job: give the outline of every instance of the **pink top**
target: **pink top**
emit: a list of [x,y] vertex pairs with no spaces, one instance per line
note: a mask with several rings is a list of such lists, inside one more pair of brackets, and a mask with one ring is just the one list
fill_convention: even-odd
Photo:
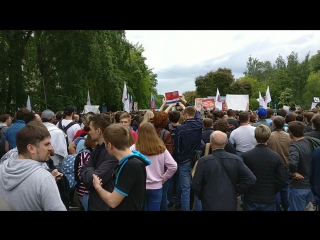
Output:
[[137,142],[138,137],[138,133],[131,129],[132,136],[134,140],[134,142]]
[[[162,180],[166,181],[173,176],[173,175],[177,170],[177,164],[175,160],[173,158],[168,150],[165,150],[164,153],[157,155],[153,155],[151,156],[145,155],[151,162],[151,164],[147,166],[146,167],[147,176],[146,181],[146,189],[161,189],[162,187]],[[131,150],[136,150],[135,145],[135,144],[131,146]],[[165,171],[163,166],[167,166],[167,170]]]

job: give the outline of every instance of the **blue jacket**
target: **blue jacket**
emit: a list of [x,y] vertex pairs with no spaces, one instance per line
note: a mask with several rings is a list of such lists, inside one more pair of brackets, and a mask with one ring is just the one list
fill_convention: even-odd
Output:
[[[195,117],[192,119],[188,119],[183,123],[182,124],[177,126],[176,128],[174,142],[175,149],[174,150],[176,155],[179,158],[177,162],[179,164],[185,163],[189,161],[190,161],[190,155],[193,150],[200,150],[202,146],[201,147],[202,131],[202,127],[203,125],[200,113],[199,111],[196,111]],[[187,129],[187,134],[186,132]]]

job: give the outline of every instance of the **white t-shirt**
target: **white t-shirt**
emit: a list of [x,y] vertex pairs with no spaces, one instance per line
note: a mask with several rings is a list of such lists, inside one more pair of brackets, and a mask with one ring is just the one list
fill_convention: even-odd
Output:
[[[76,124],[72,125],[69,129],[68,127],[67,133],[69,145],[72,142],[75,135],[78,130],[81,130],[81,128],[79,124]],[[65,127],[71,122],[73,122],[73,120],[69,120],[63,119],[61,120],[62,122],[62,126],[66,126]],[[55,125],[59,128],[59,122]]]
[[236,150],[241,152],[245,152],[252,149],[256,146],[257,143],[254,135],[255,127],[248,124],[249,125],[240,126],[236,129],[231,132],[229,139],[232,145],[236,144]]

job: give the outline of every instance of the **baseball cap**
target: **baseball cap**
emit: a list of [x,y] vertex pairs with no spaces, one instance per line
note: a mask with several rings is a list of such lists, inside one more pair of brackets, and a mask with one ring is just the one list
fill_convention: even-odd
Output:
[[55,113],[49,109],[44,110],[41,114],[41,119],[45,119],[49,120],[53,118],[55,115]]
[[64,110],[64,113],[70,114],[69,113],[75,112],[75,110],[74,106],[70,105],[67,105]]
[[267,110],[266,109],[261,107],[261,108],[258,109],[257,113],[259,117],[263,117],[267,116]]

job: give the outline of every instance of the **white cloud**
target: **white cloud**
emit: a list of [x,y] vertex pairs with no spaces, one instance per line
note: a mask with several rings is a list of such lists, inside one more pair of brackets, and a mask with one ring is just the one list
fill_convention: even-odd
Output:
[[157,86],[158,94],[176,90],[180,93],[196,90],[194,82],[196,77],[202,76],[211,71],[215,71],[219,68],[228,68],[232,70],[233,75],[237,78],[241,77],[246,68],[246,63],[250,55],[262,61],[269,61],[273,64],[280,54],[285,60],[291,52],[297,53],[301,62],[310,51],[310,57],[319,51],[320,31],[316,30],[311,31],[303,30],[260,30],[256,31],[252,30],[248,31],[236,30],[232,31],[216,30],[204,30],[204,31],[192,30],[126,30],[126,37],[128,41],[134,44],[138,43],[142,45],[144,49],[143,55],[146,59],[146,63],[158,77],[158,84]]

